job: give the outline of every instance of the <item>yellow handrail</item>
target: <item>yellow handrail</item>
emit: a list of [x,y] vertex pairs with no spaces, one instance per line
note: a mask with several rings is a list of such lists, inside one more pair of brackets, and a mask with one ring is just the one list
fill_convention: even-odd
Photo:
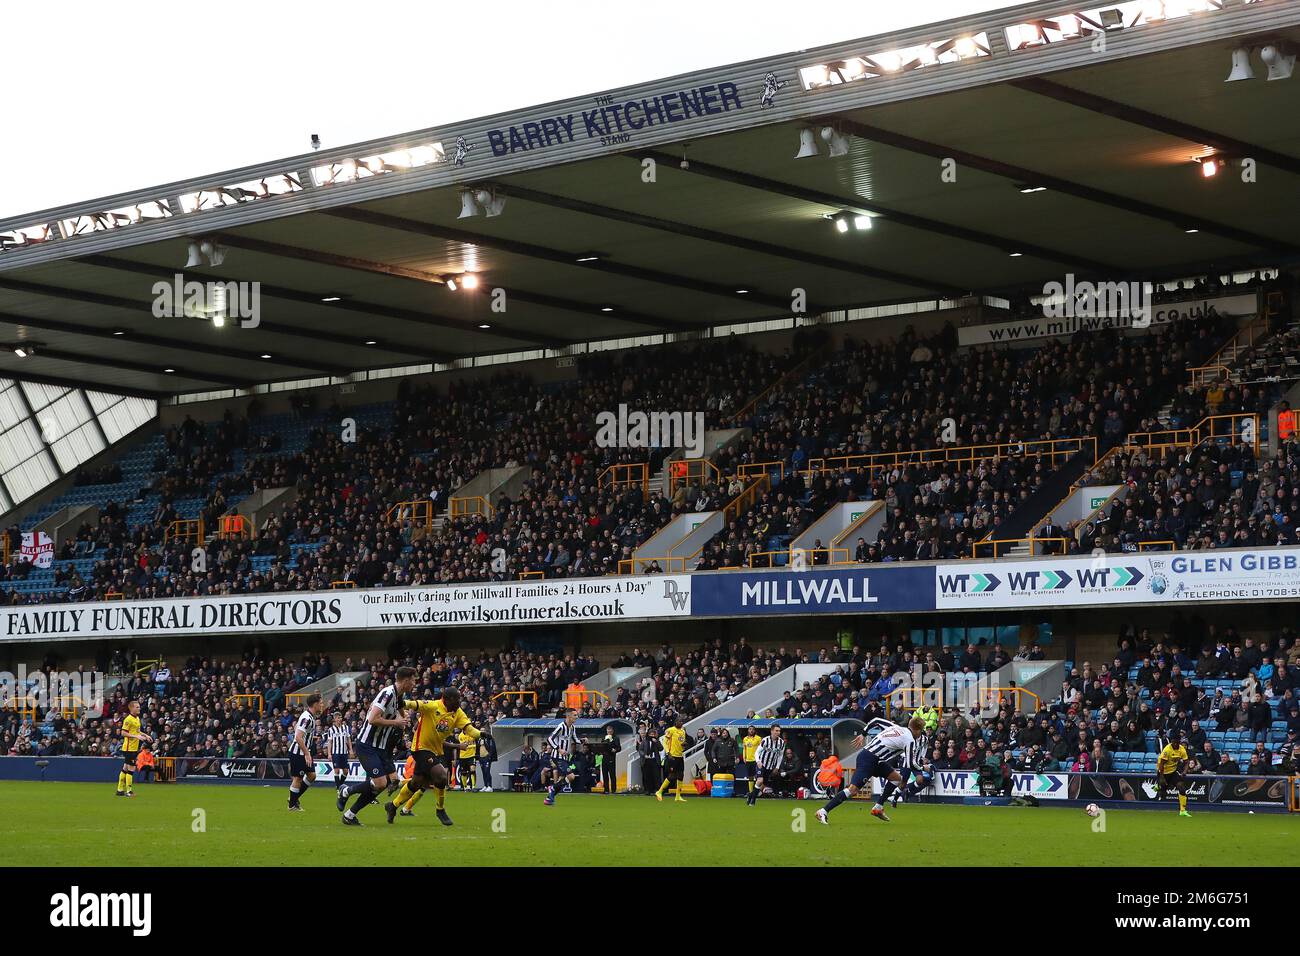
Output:
[[669,463],[668,468],[669,482],[666,496],[671,500],[674,495],[678,484],[693,481],[700,481],[706,483],[711,480],[718,483],[722,482],[719,469],[707,458],[684,458],[675,460]]
[[925,449],[810,459],[803,474],[808,481],[823,471],[858,471],[912,464],[955,463],[972,464],[1011,457],[1018,458],[1046,457],[1053,465],[1091,447],[1095,460],[1097,443],[1095,436],[1076,437],[1004,443],[960,446],[956,445]]
[[385,514],[386,520],[390,522],[394,521],[409,520],[415,525],[422,525],[427,528],[432,528],[433,520],[433,502],[429,499],[414,499],[412,500],[399,502],[390,507]]
[[170,523],[164,531],[164,543],[170,540],[187,541],[193,540],[196,544],[205,541],[203,521],[199,519],[178,519]]
[[608,486],[612,488],[635,485],[639,486],[644,494],[648,490],[649,476],[648,464],[642,462],[637,463],[626,463],[610,465],[598,476],[598,486]]
[[1031,537],[1027,538],[1001,539],[983,540],[971,543],[971,557],[980,557],[978,552],[980,548],[992,546],[993,552],[992,557],[998,557],[999,545],[1030,544],[1030,554],[1037,556],[1035,546],[1047,542],[1059,542],[1062,546],[1062,550],[1058,553],[1065,554],[1067,545],[1071,538],[1063,537]]
[[264,712],[265,702],[264,698],[262,694],[236,694],[226,698],[226,702],[237,701],[256,701],[258,706],[258,712],[260,716]]
[[518,574],[518,580],[524,580],[540,578],[545,579],[545,571],[523,571]]
[[1139,552],[1147,550],[1154,550],[1159,547],[1162,548],[1167,546],[1167,550],[1177,550],[1177,543],[1173,540],[1156,540],[1158,541],[1138,542],[1138,548]]
[[357,585],[354,581],[346,580],[336,580],[330,582],[330,589],[355,589]]
[[476,495],[477,496],[452,497],[449,502],[450,519],[454,520],[458,518],[479,514],[489,518],[494,514],[495,509],[485,497]]
[[532,698],[532,704],[535,709],[537,705],[537,693],[534,691],[503,691],[496,694],[490,698],[490,702],[494,702],[500,698],[507,697],[517,696],[521,698],[527,696]]
[[685,557],[665,555],[636,558],[623,559],[618,562],[619,574],[635,574],[644,572],[644,566],[652,562],[660,564],[659,573],[686,572]]

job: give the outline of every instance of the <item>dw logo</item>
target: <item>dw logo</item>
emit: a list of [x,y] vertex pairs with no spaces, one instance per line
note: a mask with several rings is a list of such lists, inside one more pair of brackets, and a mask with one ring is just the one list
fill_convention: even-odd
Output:
[[691,592],[682,590],[675,579],[665,579],[664,598],[670,601],[674,610],[683,610],[687,608]]

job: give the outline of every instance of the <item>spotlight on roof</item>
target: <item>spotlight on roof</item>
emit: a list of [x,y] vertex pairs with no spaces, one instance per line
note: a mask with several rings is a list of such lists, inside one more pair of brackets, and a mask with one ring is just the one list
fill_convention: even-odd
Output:
[[601,257],[600,254],[593,252],[589,252],[578,255],[575,259],[576,262],[583,263],[595,261],[599,261]]
[[319,150],[322,144],[319,134],[312,133],[310,139],[312,150]]
[[1230,82],[1253,79],[1255,74],[1250,59],[1250,53],[1248,48],[1243,46],[1234,50],[1232,54],[1232,67],[1230,73],[1224,82]]
[[192,242],[188,244],[188,256],[185,264],[185,268],[194,268],[202,264],[202,257],[198,242]]
[[220,266],[224,260],[227,250],[211,238],[200,238],[189,243],[186,268],[192,268],[205,265],[204,259],[210,266]]
[[473,273],[465,273],[461,279],[461,283],[464,288],[468,290],[472,290],[477,288],[479,284],[478,277]]
[[1017,187],[1020,193],[1025,194],[1029,194],[1046,191],[1047,187],[1039,185],[1029,184],[1023,184]]
[[1101,25],[1107,29],[1123,25],[1123,15],[1122,11],[1116,8],[1111,8],[1100,11],[1099,17]]
[[829,155],[834,157],[846,156],[849,151],[849,142],[847,137],[830,126],[823,126],[820,131],[820,135],[823,141],[827,143]]
[[448,290],[453,292],[457,291],[458,287],[458,283],[454,277],[449,277],[445,280]]
[[795,158],[804,158],[818,155],[819,153],[814,130],[810,127],[804,127],[800,129],[800,146]]
[[324,303],[331,303],[341,301],[342,296],[333,295],[322,297],[321,302]]
[[1282,44],[1269,44],[1262,47],[1260,51],[1260,57],[1268,69],[1268,81],[1291,78],[1297,57],[1294,49]]
[[855,229],[859,231],[866,231],[872,229],[872,224],[871,217],[861,214],[853,216],[853,224]]
[[954,50],[960,57],[965,58],[975,56],[978,51],[978,47],[976,42],[972,37],[964,36],[957,39],[954,45]]
[[480,188],[474,192],[474,200],[484,211],[486,217],[490,218],[500,215],[504,208],[506,200],[504,196],[498,196],[495,189]]
[[847,233],[849,229],[849,217],[842,213],[832,217],[835,224],[836,231],[840,233]]
[[1220,157],[1212,155],[1198,159],[1202,177],[1208,179],[1213,177],[1223,168],[1227,165],[1226,160]]
[[21,359],[24,359],[36,353],[37,347],[37,343],[29,342],[23,342],[12,346],[12,350],[15,355]]
[[480,211],[479,207],[475,200],[473,190],[465,189],[460,192],[462,207],[457,219],[466,218],[479,215]]
[[491,325],[488,323],[480,323],[478,327],[485,330],[491,328]]

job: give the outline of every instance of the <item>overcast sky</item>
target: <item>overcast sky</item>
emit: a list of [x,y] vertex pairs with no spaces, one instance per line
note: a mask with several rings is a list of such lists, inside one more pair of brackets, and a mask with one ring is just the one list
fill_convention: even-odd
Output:
[[637,2],[630,0],[477,0],[471,3],[326,1],[306,3],[230,0],[215,5],[147,0],[109,4],[76,2],[6,3],[0,22],[0,62],[7,64],[7,89],[0,97],[0,218],[239,167],[305,151],[313,131],[335,146],[664,77],[1013,5],[1002,0],[861,0]]

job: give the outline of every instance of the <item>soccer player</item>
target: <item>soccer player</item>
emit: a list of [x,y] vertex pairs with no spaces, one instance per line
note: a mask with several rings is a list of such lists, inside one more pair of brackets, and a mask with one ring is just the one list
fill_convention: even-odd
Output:
[[[907,759],[917,738],[923,735],[925,725],[922,719],[913,717],[905,727],[880,718],[873,719],[853,742],[853,746],[862,748],[858,755],[854,774],[848,788],[838,792],[815,814],[821,824],[828,824],[827,815],[840,804],[853,797],[875,776],[886,781],[871,811],[871,815],[885,822],[890,821],[883,806],[903,780],[897,766],[898,761]],[[872,728],[880,728],[879,733],[868,742],[866,735]]]
[[[343,825],[362,826],[356,814],[384,793],[389,783],[397,780],[394,752],[402,740],[406,719],[402,711],[402,698],[415,687],[416,671],[413,667],[403,666],[396,669],[394,682],[384,687],[373,700],[354,743],[356,755],[367,775],[367,779],[339,788],[336,806],[342,814]],[[345,809],[347,798],[357,796],[351,808]]]
[[900,781],[891,798],[892,807],[897,808],[900,801],[910,797],[917,797],[923,791],[930,786],[933,780],[933,770],[928,758],[931,746],[928,729],[930,724],[926,717],[918,713],[913,715],[914,719],[921,719],[928,730],[917,736],[898,768]]
[[336,712],[332,724],[327,733],[327,740],[331,758],[336,788],[345,782],[349,769],[351,760],[355,760],[356,756],[352,744],[352,737],[342,712]]
[[140,705],[138,700],[130,700],[127,706],[128,712],[123,720],[121,731],[122,740],[123,764],[118,780],[116,796],[133,797],[132,782],[141,742],[152,743],[152,737],[142,732],[139,716]]
[[747,797],[747,805],[754,806],[758,797],[762,794],[767,776],[778,769],[783,759],[786,747],[780,725],[774,722],[769,729],[769,736],[762,740],[755,752],[756,777]]
[[1187,807],[1187,765],[1189,757],[1184,744],[1184,736],[1182,731],[1173,731],[1169,741],[1158,756],[1157,765],[1157,798],[1164,800],[1166,788],[1174,788],[1178,791],[1179,813],[1180,817],[1190,817]]
[[558,784],[562,781],[572,784],[575,777],[572,760],[578,741],[576,727],[577,711],[566,707],[561,710],[562,720],[556,726],[548,738],[553,765],[544,805],[553,807],[559,788]]
[[446,746],[458,744],[457,734],[462,733],[473,742],[481,736],[460,707],[462,699],[456,687],[445,687],[439,700],[406,700],[402,706],[417,711],[418,717],[412,741],[413,772],[385,808],[390,824],[394,822],[399,808],[410,810],[417,796],[430,787],[435,792],[437,818],[445,826],[451,826],[452,822],[445,809],[445,795],[450,777],[443,757]]
[[465,738],[458,752],[457,780],[459,789],[463,791],[473,789],[473,784],[478,747],[477,739]]
[[750,792],[754,789],[756,774],[756,767],[755,754],[763,739],[756,731],[755,727],[749,726],[746,735],[742,741],[742,759],[745,765],[748,785]]
[[664,792],[671,784],[675,784],[675,795],[674,802],[686,802],[681,794],[682,779],[685,773],[684,757],[687,740],[687,735],[683,728],[683,718],[678,714],[664,733],[665,771],[664,780],[655,795],[658,801],[662,802]]
[[315,782],[316,775],[312,751],[312,745],[317,729],[317,719],[324,708],[324,703],[319,693],[314,693],[306,698],[304,708],[295,724],[293,738],[289,748],[289,756],[291,779],[289,790],[288,810],[300,812],[304,809],[300,805],[301,794]]

